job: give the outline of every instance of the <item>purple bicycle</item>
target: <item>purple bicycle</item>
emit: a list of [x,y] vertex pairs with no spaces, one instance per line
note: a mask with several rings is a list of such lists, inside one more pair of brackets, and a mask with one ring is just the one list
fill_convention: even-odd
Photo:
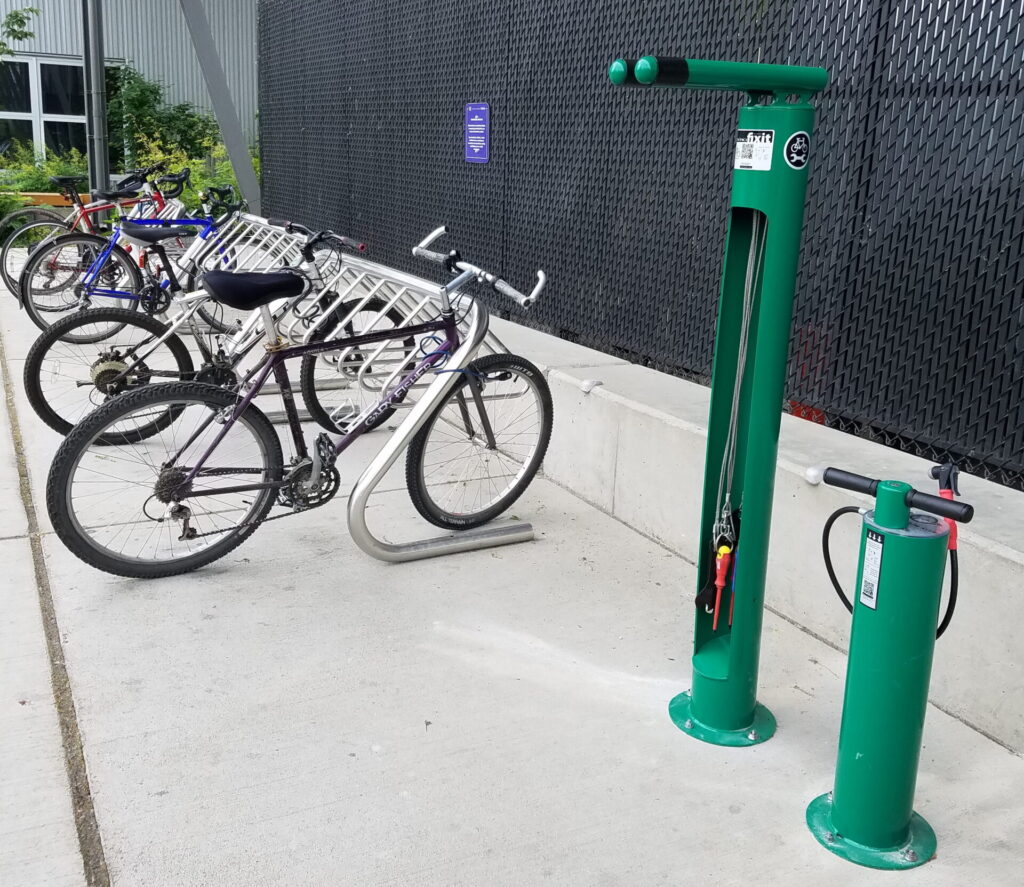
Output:
[[[211,563],[237,547],[263,523],[327,504],[342,482],[335,460],[362,434],[378,425],[381,416],[401,405],[412,387],[429,373],[451,374],[406,451],[406,481],[414,507],[429,523],[455,530],[475,528],[499,516],[517,500],[540,468],[552,430],[551,395],[542,373],[524,357],[493,353],[454,369],[444,366],[460,346],[459,322],[462,312],[487,312],[464,291],[473,282],[483,283],[527,308],[545,285],[542,271],[531,295],[523,295],[500,278],[462,260],[456,251],[444,255],[426,249],[445,229],[438,229],[413,250],[414,255],[442,263],[455,277],[439,287],[435,320],[291,346],[281,342],[270,304],[299,295],[305,281],[290,271],[254,274],[213,271],[205,274],[204,286],[214,299],[236,310],[259,309],[267,337],[267,354],[233,390],[187,381],[152,385],[117,396],[89,415],[68,434],[53,461],[47,484],[47,508],[57,535],[76,556],[98,569],[126,577],[153,578],[183,573]],[[305,439],[286,365],[289,359],[338,353],[343,369],[357,373],[380,352],[381,342],[417,340],[418,344],[379,398],[351,421],[338,441],[321,432],[310,446]],[[278,385],[290,434],[292,454],[286,463],[280,437],[254,400],[271,378]]]

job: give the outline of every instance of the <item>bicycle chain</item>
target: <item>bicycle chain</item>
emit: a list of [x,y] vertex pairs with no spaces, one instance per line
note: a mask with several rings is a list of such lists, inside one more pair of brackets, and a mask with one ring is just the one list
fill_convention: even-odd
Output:
[[[208,537],[251,527],[255,528],[264,523],[271,522],[296,515],[310,509],[288,511],[283,514],[265,517],[257,521],[248,522],[231,529],[218,530],[199,533],[189,537],[189,540]],[[224,468],[202,469],[198,476],[209,477],[238,473],[262,473],[263,469],[226,467]],[[161,522],[166,519],[161,518]]]
[[212,531],[197,534],[189,537],[189,541],[196,539],[222,534],[236,530],[243,529],[250,527],[257,527],[264,523],[271,522],[302,513],[302,511],[290,511],[285,513],[269,517],[265,517],[260,520],[243,524],[231,529]]

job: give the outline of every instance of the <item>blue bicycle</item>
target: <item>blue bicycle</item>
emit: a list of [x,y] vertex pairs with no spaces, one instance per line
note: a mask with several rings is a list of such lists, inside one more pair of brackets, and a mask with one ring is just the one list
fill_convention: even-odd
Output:
[[[131,310],[140,308],[153,316],[165,312],[176,294],[196,289],[195,281],[201,262],[215,250],[221,250],[220,265],[231,270],[239,246],[227,251],[219,243],[218,235],[222,225],[241,206],[229,204],[224,199],[234,192],[230,189],[209,189],[216,203],[204,203],[205,216],[196,218],[162,219],[118,219],[109,238],[80,232],[57,236],[32,252],[17,282],[21,303],[36,326],[44,330],[73,311],[114,304]],[[200,309],[201,318],[217,332],[228,332],[232,327],[216,311]],[[135,192],[109,192],[112,199],[129,199]],[[83,341],[98,341],[94,336],[115,334],[116,328],[98,332]],[[216,208],[229,211],[216,220],[212,217]]]

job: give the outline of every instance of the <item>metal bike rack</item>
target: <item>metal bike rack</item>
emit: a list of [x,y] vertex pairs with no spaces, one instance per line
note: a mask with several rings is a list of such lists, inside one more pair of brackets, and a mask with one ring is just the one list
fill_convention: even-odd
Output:
[[[282,334],[296,344],[307,344],[339,306],[350,305],[347,315],[327,332],[327,339],[337,334],[356,314],[372,312],[374,316],[360,318],[359,331],[366,333],[381,328],[397,310],[401,318],[400,327],[426,322],[436,317],[438,312],[437,283],[346,253],[338,270],[327,278],[320,291],[334,296],[326,306],[308,302],[298,305],[292,312],[292,319],[281,326]],[[405,347],[390,340],[368,349],[361,357],[358,369],[344,387],[351,385],[377,397],[391,385],[397,383],[408,357]],[[496,335],[486,330],[481,347],[482,353],[504,353],[508,350]],[[396,405],[396,409],[408,410],[414,406],[417,398],[429,385],[429,381],[420,381],[412,387],[413,396]],[[354,349],[347,349],[331,356],[341,365]],[[468,316],[460,325],[460,332],[465,339],[469,331]],[[384,306],[378,309],[365,309],[372,300],[379,300]],[[334,387],[327,382],[326,389]]]
[[209,238],[207,246],[197,258],[198,264],[205,270],[224,269],[234,271],[256,272],[276,270],[286,266],[298,266],[301,261],[301,250],[306,238],[269,224],[267,219],[247,213],[237,212],[220,225],[215,235]]
[[[404,543],[389,543],[375,537],[366,524],[366,509],[370,496],[392,466],[430,416],[437,405],[458,380],[455,371],[437,374],[400,425],[356,482],[350,495],[348,507],[348,524],[351,537],[364,552],[378,559],[390,562],[405,562],[443,555],[529,541],[535,537],[532,524],[521,522],[481,528]],[[447,371],[463,369],[471,362],[487,337],[489,317],[486,307],[474,301],[468,319],[469,325],[466,337],[446,366]]]

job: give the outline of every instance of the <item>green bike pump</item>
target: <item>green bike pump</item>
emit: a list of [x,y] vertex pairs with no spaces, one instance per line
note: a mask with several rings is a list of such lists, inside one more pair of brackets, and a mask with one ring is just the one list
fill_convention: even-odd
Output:
[[937,517],[963,522],[971,521],[974,509],[969,504],[920,492],[903,482],[875,480],[829,467],[823,474],[824,483],[875,496],[875,508],[863,513],[858,573],[852,602],[853,618],[834,788],[811,802],[806,813],[807,825],[816,839],[832,853],[857,864],[880,869],[902,869],[922,865],[934,856],[937,844],[934,831],[920,815],[912,811],[950,527]]
[[819,68],[647,56],[638,60],[618,59],[609,68],[609,78],[618,86],[732,90],[748,95],[740,110],[732,173],[732,188],[716,333],[699,544],[698,577],[691,689],[670,701],[669,716],[686,733],[705,742],[728,746],[749,746],[769,739],[775,732],[775,718],[756,698],[768,547],[779,433],[815,111],[808,99],[827,85],[828,72]]

